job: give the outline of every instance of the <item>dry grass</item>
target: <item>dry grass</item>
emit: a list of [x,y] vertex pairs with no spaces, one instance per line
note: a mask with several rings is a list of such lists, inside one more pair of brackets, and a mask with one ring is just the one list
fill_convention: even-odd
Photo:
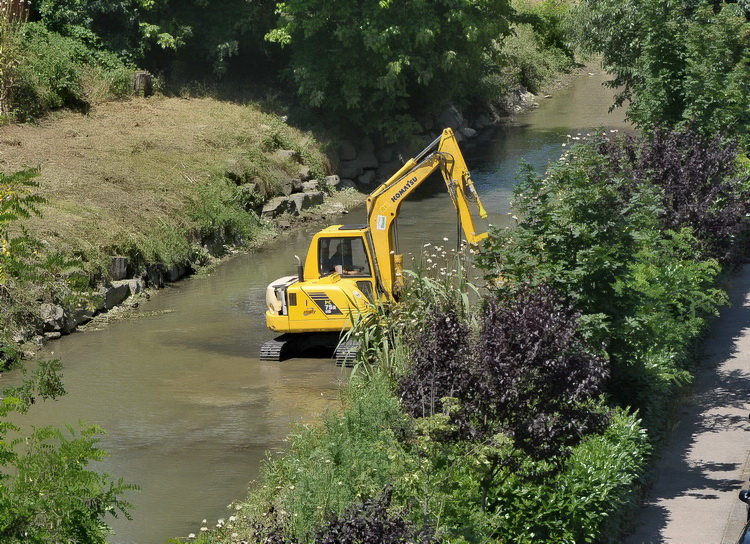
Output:
[[264,113],[255,108],[225,103],[206,98],[194,99],[151,97],[101,104],[86,116],[68,112],[55,114],[37,125],[11,125],[0,128],[0,172],[9,173],[28,167],[41,166],[39,193],[50,201],[43,209],[43,217],[30,220],[26,224],[34,235],[66,253],[116,249],[125,240],[140,238],[144,232],[161,228],[177,231],[191,228],[189,217],[192,205],[203,197],[205,187],[220,182],[229,162],[240,162],[253,180],[269,186],[282,177],[294,173],[299,164],[273,156],[273,148],[284,147],[298,150],[315,172],[324,173],[326,162],[319,145],[309,136],[285,125],[278,117]]

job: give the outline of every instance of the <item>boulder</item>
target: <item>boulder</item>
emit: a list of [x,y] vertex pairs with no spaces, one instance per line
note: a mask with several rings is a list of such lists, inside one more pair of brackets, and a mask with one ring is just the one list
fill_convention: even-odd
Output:
[[391,146],[386,146],[377,150],[376,157],[379,163],[384,163],[391,162],[394,158],[394,148]]
[[295,184],[294,179],[286,179],[281,182],[281,192],[284,196],[288,196],[294,192]]
[[146,266],[146,273],[145,275],[146,285],[156,288],[163,288],[165,284],[165,274],[164,265],[157,263],[152,263],[147,265]]
[[437,118],[437,122],[441,129],[448,127],[452,128],[454,133],[467,126],[467,122],[462,113],[455,106],[451,106],[443,111]]
[[318,180],[312,180],[310,181],[306,181],[302,183],[302,192],[307,193],[314,192],[318,192],[320,189]]
[[263,207],[261,214],[262,217],[269,218],[273,218],[287,212],[292,212],[294,209],[294,205],[289,197],[283,197],[275,197],[266,202]]
[[292,181],[292,193],[296,193],[304,191],[303,190],[303,180],[300,178],[294,178],[290,181]]
[[63,307],[49,303],[45,303],[40,306],[40,317],[42,321],[43,330],[46,332],[53,331],[61,331],[65,323],[65,313]]
[[93,318],[94,312],[84,307],[79,307],[69,312],[66,312],[65,317],[65,321],[61,333],[68,334],[74,331],[78,326],[89,322]]
[[312,176],[311,169],[308,165],[302,165],[298,168],[297,173],[301,181],[308,181],[310,180]]
[[344,161],[348,161],[353,160],[357,158],[357,153],[356,148],[349,140],[345,140],[340,143],[338,150],[338,155],[340,160]]
[[219,232],[214,232],[202,238],[201,245],[206,252],[213,257],[222,256],[225,252],[225,246],[227,242],[224,236]]
[[476,136],[478,132],[474,129],[469,127],[466,127],[462,129],[461,128],[460,132],[466,139],[470,139],[475,137]]
[[321,204],[324,202],[325,194],[321,191],[316,192],[310,192],[294,194],[289,197],[289,199],[294,207],[294,214],[297,215],[304,210]]
[[345,178],[354,179],[363,173],[367,169],[374,169],[378,167],[379,163],[373,151],[362,151],[355,160],[345,161],[341,161],[339,172],[340,177]]
[[374,141],[368,136],[366,136],[361,139],[359,148],[362,152],[369,153],[373,153],[375,149]]
[[100,292],[102,296],[104,308],[105,310],[109,310],[122,303],[130,294],[130,290],[128,285],[121,282],[114,282],[112,285],[103,287]]
[[400,169],[402,165],[399,161],[392,161],[387,163],[382,163],[378,168],[376,172],[379,178],[388,179]]
[[[167,268],[165,276],[168,282],[174,282],[186,276],[191,270],[189,266],[183,263],[177,263],[179,264],[174,264]],[[224,253],[224,249],[222,246],[222,254]],[[129,285],[128,287],[128,294],[129,292]]]
[[357,178],[357,184],[363,186],[368,187],[374,183],[377,177],[375,170],[367,170]]
[[364,170],[361,164],[356,161],[342,161],[339,167],[339,173],[340,177],[353,179],[358,177]]
[[356,184],[353,180],[349,179],[341,179],[339,183],[336,186],[336,187],[338,191],[342,191],[346,189],[352,189],[359,190]]
[[339,186],[341,182],[341,178],[337,175],[333,175],[329,176],[326,176],[325,181],[325,185],[332,190],[341,190]]
[[127,257],[117,256],[111,257],[109,273],[112,280],[120,280],[124,279],[128,277],[128,261]]
[[127,285],[129,289],[130,295],[131,296],[144,292],[145,288],[145,284],[142,278],[133,278],[131,279],[122,280],[122,283]]

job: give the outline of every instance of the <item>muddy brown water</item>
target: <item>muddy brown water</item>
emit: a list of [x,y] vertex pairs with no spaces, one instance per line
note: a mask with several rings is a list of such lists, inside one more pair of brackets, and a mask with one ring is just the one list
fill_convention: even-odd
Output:
[[[112,544],[158,544],[199,531],[204,518],[210,526],[231,514],[227,507],[232,501],[246,497],[248,484],[258,476],[261,460],[270,452],[284,450],[284,439],[298,422],[312,421],[336,400],[345,373],[325,357],[295,359],[277,363],[258,360],[259,344],[273,336],[264,328],[264,287],[277,277],[295,273],[294,254],[304,257],[313,229],[283,235],[266,248],[236,257],[218,267],[209,278],[184,280],[161,291],[142,303],[134,318],[112,323],[98,331],[78,332],[47,345],[47,355],[63,360],[67,395],[59,401],[39,403],[22,420],[26,426],[61,425],[83,421],[100,425],[108,432],[100,445],[111,454],[97,469],[141,486],[141,492],[131,494],[133,520],[109,519],[116,533],[109,539]],[[505,224],[516,173],[522,158],[539,171],[559,156],[568,137],[597,128],[626,129],[622,112],[608,113],[613,92],[600,86],[606,77],[600,73],[578,77],[571,86],[542,101],[539,108],[517,116],[511,123],[463,147],[476,186],[493,224]],[[456,230],[455,213],[437,175],[404,204],[399,223],[401,252],[419,254],[425,242],[455,248]],[[341,223],[363,222],[362,209],[343,217]]]

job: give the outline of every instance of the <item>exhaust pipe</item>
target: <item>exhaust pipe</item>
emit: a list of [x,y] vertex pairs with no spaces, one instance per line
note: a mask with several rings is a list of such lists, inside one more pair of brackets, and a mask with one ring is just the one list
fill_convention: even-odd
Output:
[[299,256],[296,255],[294,256],[297,261],[297,270],[298,280],[300,283],[303,282],[304,274],[304,268],[302,264],[301,260]]

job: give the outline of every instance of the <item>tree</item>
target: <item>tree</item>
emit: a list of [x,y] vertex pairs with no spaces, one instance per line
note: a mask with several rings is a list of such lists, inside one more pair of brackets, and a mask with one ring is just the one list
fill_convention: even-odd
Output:
[[37,398],[54,399],[64,393],[60,379],[60,361],[41,362],[31,379],[18,388],[5,390],[0,405],[0,542],[11,544],[46,544],[50,542],[77,542],[91,544],[105,544],[110,531],[104,520],[105,516],[122,514],[129,517],[128,509],[131,505],[121,497],[125,492],[137,489],[135,485],[112,481],[108,474],[100,474],[87,468],[90,463],[100,461],[108,454],[97,446],[102,430],[94,425],[82,425],[78,435],[70,425],[67,434],[52,427],[34,428],[28,436],[22,436],[23,428],[9,421],[11,415],[25,413]]
[[509,31],[510,3],[506,0],[420,0],[411,2],[328,0],[291,0],[276,5],[281,18],[278,27],[268,34],[268,39],[291,48],[291,63],[289,74],[303,102],[325,114],[348,120],[355,126],[369,131],[380,130],[392,137],[409,132],[414,126],[414,117],[445,105],[447,101],[464,99],[478,92],[483,77],[498,60],[495,46]]
[[[19,414],[25,413],[37,398],[53,400],[65,393],[61,378],[60,361],[41,361],[31,377],[18,387],[5,389],[0,397],[0,541],[7,544],[65,542],[104,544],[110,528],[103,521],[106,515],[128,514],[129,504],[121,497],[125,492],[136,489],[135,485],[112,481],[108,475],[99,474],[86,468],[93,461],[100,461],[108,454],[97,447],[102,430],[96,426],[82,425],[79,434],[70,426],[67,434],[58,429],[47,427],[34,429],[25,437],[18,421]],[[0,307],[4,316],[12,315],[6,306],[12,299],[10,287],[35,275],[38,263],[28,258],[37,245],[28,235],[12,235],[10,227],[17,219],[40,213],[39,205],[45,201],[32,191],[38,185],[33,179],[40,173],[35,168],[8,175],[0,174]],[[0,331],[0,364],[13,363],[24,370],[9,334],[10,319],[6,319]]]
[[647,132],[656,127],[681,128],[693,123],[703,134],[712,135],[730,126],[741,135],[748,137],[750,74],[750,25],[747,20],[748,12],[735,3],[724,3],[712,0],[585,0],[577,9],[578,41],[589,51],[602,55],[604,67],[616,77],[609,84],[618,90],[616,106],[629,102],[627,117]]

